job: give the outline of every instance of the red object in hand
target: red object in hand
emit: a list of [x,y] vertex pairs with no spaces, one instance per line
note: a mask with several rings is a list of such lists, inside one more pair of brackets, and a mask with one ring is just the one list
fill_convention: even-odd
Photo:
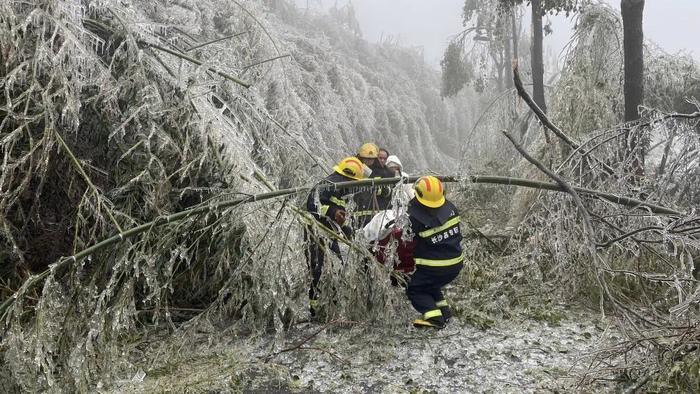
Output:
[[406,273],[410,273],[414,271],[415,267],[415,261],[413,257],[413,253],[416,243],[415,239],[409,242],[402,240],[402,230],[399,228],[394,228],[389,234],[377,242],[379,246],[376,257],[380,263],[385,264],[385,260],[389,260],[387,245],[394,239],[398,241],[396,252],[399,261],[394,263],[394,270]]

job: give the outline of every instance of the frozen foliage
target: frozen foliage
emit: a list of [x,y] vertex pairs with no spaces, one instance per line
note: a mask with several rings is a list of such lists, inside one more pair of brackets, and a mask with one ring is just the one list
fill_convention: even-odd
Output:
[[[373,140],[399,154],[409,168],[448,169],[454,165],[443,151],[454,154],[454,139],[466,121],[460,100],[441,102],[436,77],[415,53],[391,46],[372,48],[348,31],[319,16],[315,33],[309,37],[309,24],[291,8],[271,14],[263,3],[250,1],[97,1],[35,0],[0,3],[0,112],[4,113],[0,125],[0,203],[3,335],[1,376],[26,391],[82,392],[95,390],[118,377],[140,373],[129,361],[130,350],[154,327],[176,327],[183,338],[203,325],[243,328],[249,332],[278,331],[307,315],[307,278],[301,230],[307,219],[299,210],[298,197],[220,208],[222,202],[284,186],[308,186],[325,174],[336,159],[352,153],[362,141]],[[320,299],[328,317],[389,320],[401,298],[389,297],[389,270],[376,264],[362,269],[367,252],[361,244],[345,245],[344,264],[335,258],[325,267],[323,285],[337,293],[336,299]],[[118,243],[82,251],[119,232]],[[174,213],[193,208],[202,213],[174,218]],[[142,232],[134,236],[129,229],[140,227]]]
[[[676,377],[678,359],[691,374],[697,364],[693,354],[698,334],[693,322],[698,319],[698,272],[696,260],[700,246],[697,237],[697,185],[699,97],[698,82],[700,74],[697,64],[686,56],[670,56],[648,42],[645,47],[645,98],[641,121],[631,124],[621,124],[624,106],[623,89],[622,27],[619,15],[606,5],[594,4],[581,11],[560,78],[551,92],[548,117],[579,147],[570,146],[539,126],[522,128],[516,126],[510,91],[495,98],[480,117],[470,136],[471,146],[498,146],[495,130],[508,129],[530,154],[571,185],[627,196],[673,208],[677,212],[669,215],[655,215],[644,209],[622,207],[582,194],[584,212],[569,195],[519,189],[512,198],[511,214],[506,216],[512,226],[518,227],[515,257],[496,269],[483,262],[475,271],[495,283],[485,286],[483,299],[504,293],[504,283],[518,297],[517,288],[510,285],[526,282],[533,289],[539,282],[559,296],[597,306],[601,313],[617,317],[629,340],[601,354],[603,358],[624,353],[631,359],[614,367],[625,372],[624,378],[644,382],[661,371],[670,371],[665,376]],[[462,156],[462,168],[490,168],[532,179],[552,181],[524,159],[515,167],[513,156],[480,151]],[[482,202],[494,199],[494,194],[471,187],[467,202]],[[687,380],[673,378],[675,383],[690,382],[690,386],[669,386],[683,391],[699,381],[693,376]],[[492,159],[490,167],[487,160],[473,160],[476,155]],[[583,223],[586,216],[590,217],[591,228]]]
[[[336,21],[325,16],[312,16],[304,17],[291,8],[272,29],[280,29],[276,34],[284,44],[284,50],[296,60],[285,68],[286,87],[283,97],[268,97],[268,104],[276,113],[288,115],[294,112],[291,107],[304,107],[307,117],[299,120],[306,139],[313,142],[334,158],[353,152],[363,141],[374,140],[407,162],[408,172],[430,167],[436,170],[444,170],[456,168],[449,155],[453,157],[458,153],[456,149],[461,143],[460,133],[468,122],[470,109],[463,98],[444,102],[440,99],[437,74],[426,68],[419,54],[395,46],[389,43],[373,46],[349,33]],[[270,88],[270,96],[283,88],[274,83]]]
[[[641,379],[651,372],[672,365],[674,357],[683,357],[687,343],[697,339],[697,328],[689,323],[697,320],[700,289],[695,259],[700,250],[696,232],[698,218],[695,209],[698,203],[697,170],[700,149],[697,125],[699,114],[697,82],[699,74],[697,65],[685,57],[672,57],[647,44],[645,105],[656,109],[643,108],[640,122],[613,126],[621,121],[624,106],[622,92],[621,24],[618,16],[606,6],[589,7],[579,18],[576,35],[554,95],[551,116],[559,127],[579,143],[576,149],[561,142],[559,152],[550,148],[543,159],[560,177],[577,186],[629,196],[676,209],[677,215],[653,215],[648,210],[623,208],[592,198],[584,198],[584,206],[593,226],[588,230],[582,222],[584,214],[569,196],[547,194],[535,201],[526,220],[525,233],[534,249],[529,251],[539,264],[545,280],[554,281],[563,294],[579,295],[599,304],[601,312],[614,314],[620,318],[629,340],[610,353],[627,352],[635,355],[624,367],[633,379]],[[652,338],[667,337],[671,343],[657,342]],[[693,114],[679,114],[675,111],[685,111]],[[658,357],[668,351],[672,355]]]
[[622,26],[620,18],[611,8],[604,6],[596,6],[588,8],[578,16],[574,35],[565,59],[564,69],[552,99],[551,113],[555,114],[553,120],[573,137],[581,138],[593,130],[605,128],[621,122],[624,105],[623,96],[623,85]]
[[[2,274],[2,386],[29,392],[94,392],[126,377],[138,383],[144,379],[144,360],[155,366],[189,345],[206,347],[227,336],[259,337],[268,331],[277,350],[286,329],[308,317],[308,277],[301,230],[309,220],[300,209],[305,194],[235,205],[254,194],[292,186],[311,186],[341,157],[352,154],[360,143],[372,139],[400,156],[409,171],[510,169],[515,162],[513,151],[495,131],[516,128],[529,146],[553,147],[555,140],[543,140],[510,91],[483,106],[493,110],[477,118],[481,105],[466,105],[475,94],[472,90],[444,102],[439,97],[439,81],[415,53],[389,44],[371,46],[360,40],[348,12],[303,16],[285,1],[107,1],[32,0],[0,2],[0,156],[0,254]],[[581,215],[568,196],[548,194],[530,202],[517,245],[510,245],[497,256],[473,241],[466,242],[471,263],[459,281],[476,287],[484,309],[507,316],[507,305],[521,302],[525,286],[547,291],[552,296],[589,297],[622,319],[638,352],[631,373],[641,373],[659,349],[670,348],[672,356],[697,333],[683,322],[697,320],[698,291],[694,259],[697,254],[696,215],[661,216],[619,207],[589,197],[584,204],[595,224],[594,233],[581,226]],[[644,198],[685,211],[698,204],[698,145],[695,119],[648,109],[641,124],[614,126],[620,105],[620,69],[590,64],[586,56],[616,63],[614,35],[620,25],[608,10],[593,7],[581,16],[580,30],[555,95],[552,117],[580,142],[580,150],[544,149],[547,164],[576,185]],[[342,261],[331,256],[323,271],[320,307],[326,320],[347,320],[383,326],[406,316],[406,303],[389,284],[389,269],[365,262],[369,252],[361,242],[345,242]],[[650,96],[649,106],[668,111],[695,91],[697,70],[687,59],[658,56],[650,46],[649,83],[657,94]],[[671,344],[637,339],[667,337]],[[672,78],[656,77],[665,69],[674,70]],[[118,233],[113,244],[96,243]],[[689,336],[680,335],[677,327],[688,328]],[[240,368],[233,360],[225,368]]]

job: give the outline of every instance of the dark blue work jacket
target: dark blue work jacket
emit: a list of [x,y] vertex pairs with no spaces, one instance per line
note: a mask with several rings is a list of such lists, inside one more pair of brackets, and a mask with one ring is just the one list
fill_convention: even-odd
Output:
[[[306,205],[307,211],[326,227],[330,229],[337,228],[334,222],[335,212],[340,209],[345,209],[346,203],[343,199],[344,196],[350,194],[348,189],[340,190],[336,190],[332,188],[319,189],[318,196],[318,206],[315,200],[315,190],[312,190],[308,197]],[[316,186],[315,189],[320,185],[336,183],[341,182],[352,181],[353,179],[337,173],[333,172]],[[345,227],[342,231],[346,232]]]
[[462,235],[460,228],[460,218],[458,210],[451,202],[447,201],[439,208],[430,208],[423,205],[414,198],[409,204],[408,213],[416,242],[414,254],[415,261],[417,266],[446,267],[461,263],[464,259],[461,246]]

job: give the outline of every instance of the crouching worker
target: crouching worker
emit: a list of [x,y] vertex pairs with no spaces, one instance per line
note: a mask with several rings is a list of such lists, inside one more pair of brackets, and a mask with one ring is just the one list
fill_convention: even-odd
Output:
[[414,308],[423,316],[413,322],[414,326],[421,328],[430,327],[439,329],[443,328],[452,315],[441,289],[457,277],[463,266],[463,257],[461,245],[460,217],[457,208],[450,202],[445,199],[442,182],[434,176],[424,176],[417,181],[414,187],[416,197],[409,202],[408,213],[416,243],[414,254],[416,269],[407,286],[406,293]]
[[[337,190],[333,188],[327,188],[321,189],[316,193],[317,186],[356,180],[365,179],[366,167],[357,158],[349,157],[342,160],[333,168],[334,172],[329,175],[312,190],[307,200],[307,210],[326,231],[342,236],[351,237],[352,229],[345,225],[346,219],[345,201],[343,197],[350,194],[350,190]],[[305,254],[312,279],[309,294],[311,316],[316,317],[316,304],[319,297],[318,287],[325,260],[326,250],[330,250],[340,258],[340,250],[337,239],[324,236],[325,231],[312,224],[306,226],[304,232],[306,247]]]

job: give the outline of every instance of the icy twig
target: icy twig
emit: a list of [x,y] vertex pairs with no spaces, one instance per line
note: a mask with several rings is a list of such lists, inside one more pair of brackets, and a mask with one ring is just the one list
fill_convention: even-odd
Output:
[[351,321],[341,320],[332,320],[324,325],[316,331],[310,335],[305,338],[295,345],[270,354],[264,358],[265,362],[269,362],[273,358],[280,354],[296,350],[303,349],[321,350],[322,349],[308,347],[302,348],[303,345],[316,337],[316,336],[330,327],[338,325],[345,326],[363,324],[362,322]]
[[216,39],[196,45],[186,49],[185,52],[187,52],[204,47],[205,46],[209,45],[229,39],[237,37],[249,33],[248,31],[242,31],[244,32],[237,33]]
[[243,72],[244,72],[253,67],[280,59],[288,57],[292,57],[291,56],[290,54],[286,54],[267,59],[253,63],[242,68]]
[[[161,46],[156,44],[139,41],[139,44],[159,50],[188,61],[197,65],[202,66],[204,63],[187,55]],[[229,74],[214,68],[210,66],[206,66],[208,70],[213,72],[225,78],[246,88],[250,88],[250,84],[239,79]]]
[[84,170],[80,163],[58,132],[54,130],[54,134],[56,138],[59,142],[64,150],[66,154],[71,160],[77,170],[93,193],[98,202],[98,204],[106,208],[107,214],[117,230],[121,233],[123,230],[112,213],[110,207],[106,207],[102,201],[102,198],[98,190]]

